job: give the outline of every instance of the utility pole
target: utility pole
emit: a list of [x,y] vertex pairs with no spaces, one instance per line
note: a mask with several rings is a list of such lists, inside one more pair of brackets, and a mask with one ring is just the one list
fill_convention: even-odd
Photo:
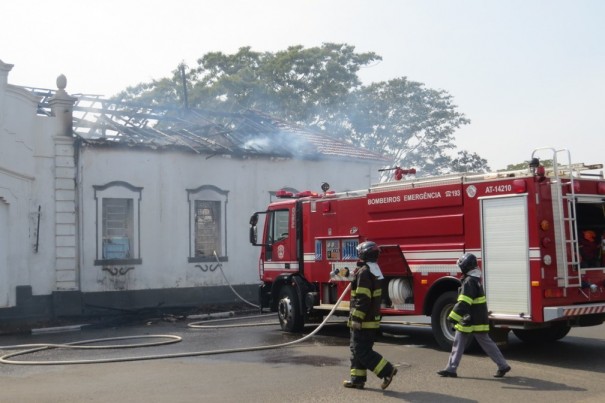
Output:
[[180,67],[181,78],[182,80],[183,90],[184,106],[185,110],[189,110],[188,102],[187,81],[185,71],[185,64],[181,63],[179,67]]

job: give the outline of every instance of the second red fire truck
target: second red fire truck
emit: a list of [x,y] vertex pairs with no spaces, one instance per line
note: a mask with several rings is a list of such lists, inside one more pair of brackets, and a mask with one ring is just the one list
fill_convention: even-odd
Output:
[[[251,217],[250,240],[261,248],[259,267],[261,308],[277,311],[283,331],[301,331],[306,322],[317,322],[330,311],[348,284],[347,273],[355,267],[357,259],[356,245],[369,239],[380,245],[381,253],[378,262],[386,279],[383,293],[382,316],[425,315],[430,317],[434,337],[442,349],[449,349],[453,340],[454,330],[446,319],[457,298],[460,276],[456,261],[465,251],[476,254],[483,272],[493,337],[505,340],[510,330],[523,341],[553,341],[563,338],[573,326],[600,325],[605,319],[605,181],[599,165],[572,164],[568,150],[540,149],[534,151],[528,170],[475,174],[461,174],[411,179],[403,169],[395,169],[396,180],[373,185],[368,189],[339,193],[329,192],[327,183],[320,194],[305,192],[296,195],[283,191],[276,194],[281,198]],[[539,158],[546,151],[553,167],[542,166]],[[335,313],[345,315],[348,311],[347,296]],[[261,239],[257,237],[257,226],[262,225]]]

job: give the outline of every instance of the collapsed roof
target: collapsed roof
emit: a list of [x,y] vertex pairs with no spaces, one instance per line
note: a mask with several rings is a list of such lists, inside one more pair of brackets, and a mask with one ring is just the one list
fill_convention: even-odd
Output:
[[[250,110],[239,112],[221,112],[205,110],[159,107],[112,101],[96,95],[71,94],[75,97],[73,131],[75,136],[79,138],[84,145],[101,146],[124,146],[157,149],[175,149],[188,150],[199,154],[244,156],[259,156],[306,159],[315,160],[327,158],[334,159],[351,159],[381,162],[388,160],[382,155],[330,137],[321,133],[309,131],[259,112]],[[40,98],[38,113],[50,115],[49,99],[56,93],[53,89],[26,88]]]

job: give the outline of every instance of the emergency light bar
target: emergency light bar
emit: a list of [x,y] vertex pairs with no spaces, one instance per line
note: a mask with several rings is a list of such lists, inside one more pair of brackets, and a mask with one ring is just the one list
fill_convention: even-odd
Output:
[[300,192],[299,192],[295,194],[291,192],[281,189],[274,194],[278,198],[297,198],[310,197],[317,198],[321,197],[317,192],[313,192],[308,190]]
[[296,197],[301,197],[299,198],[306,197],[319,197],[318,193],[307,190],[308,191],[303,191],[296,194]]
[[293,193],[282,189],[278,191],[277,191],[275,195],[276,197],[281,198],[291,198],[294,196]]

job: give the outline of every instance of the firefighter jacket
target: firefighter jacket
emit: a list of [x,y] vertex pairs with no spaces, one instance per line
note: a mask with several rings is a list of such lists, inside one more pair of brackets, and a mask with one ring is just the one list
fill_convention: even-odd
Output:
[[489,332],[489,325],[487,305],[485,294],[481,281],[481,271],[478,269],[472,269],[463,279],[457,301],[448,318],[454,322],[456,330],[466,333],[479,332]]
[[382,284],[384,278],[378,265],[373,262],[359,262],[358,267],[351,285],[350,313],[348,326],[351,327],[352,322],[356,322],[361,323],[361,329],[379,329],[381,317],[380,310],[382,295]]

